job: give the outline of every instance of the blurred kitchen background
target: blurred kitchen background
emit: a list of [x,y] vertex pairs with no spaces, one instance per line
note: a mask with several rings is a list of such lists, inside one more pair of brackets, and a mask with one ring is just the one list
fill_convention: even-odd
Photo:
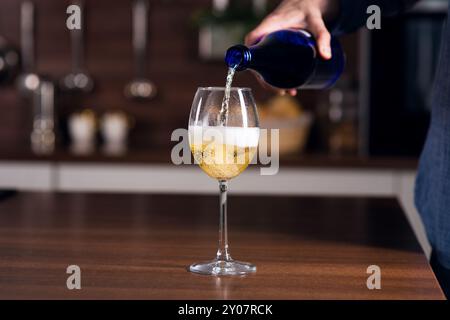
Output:
[[[224,86],[226,72],[223,56],[229,46],[243,41],[243,36],[277,5],[278,1],[262,0],[122,0],[118,1],[96,0],[77,1],[43,0],[28,1],[2,0],[0,6],[0,188],[26,190],[137,192],[183,192],[216,193],[216,184],[194,166],[174,166],[170,160],[172,130],[186,127],[193,96],[198,86]],[[280,172],[275,176],[260,176],[257,168],[250,169],[232,183],[231,191],[237,193],[279,194],[392,196],[398,198],[424,248],[428,247],[413,201],[413,189],[416,165],[429,122],[430,98],[440,41],[448,1],[424,0],[411,12],[399,19],[383,19],[381,30],[363,30],[340,38],[347,56],[346,71],[336,86],[330,91],[302,91],[297,98],[277,97],[260,87],[252,75],[247,72],[236,75],[234,85],[251,87],[258,103],[262,127],[280,129],[281,147]],[[83,32],[66,29],[67,6],[78,3],[83,9]]]

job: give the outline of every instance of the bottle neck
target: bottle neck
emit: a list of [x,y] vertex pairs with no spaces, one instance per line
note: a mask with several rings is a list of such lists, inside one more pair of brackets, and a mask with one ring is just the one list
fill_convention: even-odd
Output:
[[250,49],[243,45],[235,45],[237,46],[233,46],[228,49],[225,57],[225,61],[229,68],[233,68],[237,70],[237,71],[241,71],[245,70],[249,67],[251,60],[251,53]]

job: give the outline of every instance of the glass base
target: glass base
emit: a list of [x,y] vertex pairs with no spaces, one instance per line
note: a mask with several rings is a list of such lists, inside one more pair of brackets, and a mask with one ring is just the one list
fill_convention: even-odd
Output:
[[195,263],[190,266],[189,269],[190,272],[206,275],[214,275],[218,276],[225,275],[244,275],[251,274],[256,272],[256,266],[249,263],[232,260],[227,261],[214,259],[216,260],[207,262]]

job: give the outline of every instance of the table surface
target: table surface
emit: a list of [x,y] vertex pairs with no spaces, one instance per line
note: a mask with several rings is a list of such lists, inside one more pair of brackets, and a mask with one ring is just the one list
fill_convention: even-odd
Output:
[[[216,249],[218,226],[218,199],[211,196],[181,195],[37,193],[18,193],[0,201],[0,298],[57,299],[61,298],[114,299],[444,299],[442,291],[396,200],[390,199],[303,197],[231,196],[229,200],[229,236],[232,256],[236,259],[249,261],[257,265],[257,274],[245,277],[217,277],[192,274],[185,268],[191,263],[212,258]],[[81,269],[81,290],[68,290],[66,267],[77,264]],[[371,264],[381,267],[381,290],[368,290],[366,283],[368,276],[367,269]]]

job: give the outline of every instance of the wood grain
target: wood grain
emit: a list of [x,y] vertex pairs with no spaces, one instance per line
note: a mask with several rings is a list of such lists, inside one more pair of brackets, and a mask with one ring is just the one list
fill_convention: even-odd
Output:
[[[443,295],[427,262],[396,200],[391,199],[231,196],[229,214],[231,254],[234,258],[254,262],[258,268],[257,274],[246,277],[213,277],[191,274],[185,268],[191,263],[212,258],[215,253],[218,227],[218,205],[216,197],[184,195],[30,193],[19,193],[0,202],[0,298],[91,299],[443,299]],[[82,272],[82,290],[66,290],[66,267],[73,264],[80,265]],[[374,264],[380,266],[382,271],[382,290],[368,290],[366,286],[366,268]]]

